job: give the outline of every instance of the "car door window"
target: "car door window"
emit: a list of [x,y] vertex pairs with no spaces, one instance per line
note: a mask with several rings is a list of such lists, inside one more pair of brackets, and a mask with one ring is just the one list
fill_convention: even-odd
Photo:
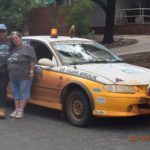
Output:
[[38,41],[30,41],[30,44],[35,50],[36,55],[38,60],[43,58],[47,58],[51,60],[53,63],[57,64],[56,58],[54,56],[48,47],[42,43]]

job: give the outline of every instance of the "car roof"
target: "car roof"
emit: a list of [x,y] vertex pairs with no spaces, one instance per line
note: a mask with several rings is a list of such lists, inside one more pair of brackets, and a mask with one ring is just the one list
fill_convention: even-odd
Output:
[[73,38],[65,36],[58,36],[57,38],[53,38],[49,36],[26,36],[22,38],[24,39],[28,39],[37,40],[45,42],[50,42],[65,41],[73,41],[71,40],[75,41],[73,40],[80,41],[93,41],[88,39],[83,38],[73,37]]

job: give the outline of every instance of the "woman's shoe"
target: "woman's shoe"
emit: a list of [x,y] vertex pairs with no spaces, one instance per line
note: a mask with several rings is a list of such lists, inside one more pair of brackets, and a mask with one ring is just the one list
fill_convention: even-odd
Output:
[[18,112],[18,110],[14,110],[10,115],[10,117],[15,118]]
[[19,119],[23,118],[24,114],[24,112],[19,110],[16,115],[15,117],[18,119]]

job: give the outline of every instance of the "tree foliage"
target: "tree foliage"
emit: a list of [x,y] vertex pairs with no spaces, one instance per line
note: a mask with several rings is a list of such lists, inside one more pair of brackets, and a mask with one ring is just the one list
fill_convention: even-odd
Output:
[[42,2],[36,3],[35,1],[27,0],[22,1],[20,0],[0,0],[0,22],[2,22],[6,24],[10,30],[22,30],[25,25],[26,25],[29,12],[34,8],[39,6],[43,5]]
[[[75,3],[71,6],[70,6],[66,21],[68,26],[75,25],[76,29],[76,34],[79,36],[87,34],[89,32],[90,22],[90,14],[91,6],[92,4],[90,0],[77,0],[76,3]],[[68,9],[68,6],[67,7]]]

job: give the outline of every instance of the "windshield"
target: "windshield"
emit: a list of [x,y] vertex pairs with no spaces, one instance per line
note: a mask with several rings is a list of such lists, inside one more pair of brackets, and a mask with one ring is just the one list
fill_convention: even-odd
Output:
[[72,65],[75,64],[79,64],[96,63],[101,63],[118,62],[123,60],[117,56],[113,54],[106,48],[100,44],[95,42],[89,41],[60,41],[58,42],[52,42],[51,44],[54,49],[57,50],[60,55],[61,58],[64,64]]

